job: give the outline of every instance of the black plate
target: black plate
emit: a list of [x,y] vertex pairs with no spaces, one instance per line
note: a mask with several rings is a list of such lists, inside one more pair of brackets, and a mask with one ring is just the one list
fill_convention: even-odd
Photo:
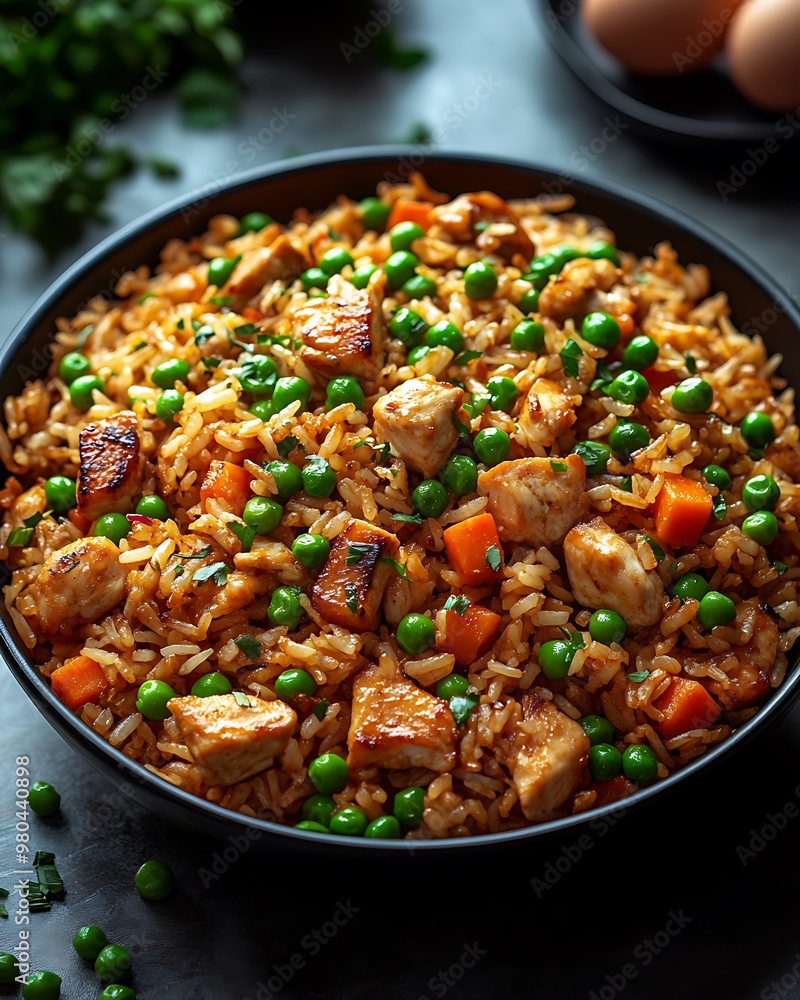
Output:
[[[41,372],[57,317],[71,315],[94,293],[109,294],[120,274],[143,263],[157,261],[159,251],[168,239],[202,232],[210,216],[225,211],[237,216],[263,209],[286,222],[296,206],[322,210],[341,192],[358,199],[372,193],[380,179],[398,182],[420,167],[433,187],[451,193],[489,188],[506,197],[528,197],[567,190],[575,195],[579,211],[601,217],[616,233],[620,246],[645,255],[661,240],[671,240],[684,262],[702,262],[711,269],[713,287],[728,291],[736,324],[754,331],[762,329],[770,351],[779,351],[789,358],[782,369],[793,385],[800,385],[800,357],[794,348],[800,327],[800,310],[772,278],[730,244],[676,210],[616,186],[575,182],[565,189],[555,174],[526,164],[457,154],[424,156],[418,147],[347,150],[305,157],[248,173],[221,187],[215,185],[174,202],[128,226],[107,239],[68,270],[32,308],[0,351],[0,397],[18,394],[33,370]],[[0,651],[17,680],[48,721],[87,761],[111,778],[117,788],[172,822],[222,838],[248,830],[260,849],[336,851],[360,855],[376,852],[404,856],[433,851],[462,851],[558,837],[619,810],[615,803],[584,814],[505,833],[457,840],[421,842],[362,840],[304,832],[236,814],[182,791],[139,766],[85,725],[56,698],[17,638],[4,606],[0,623]],[[800,671],[794,670],[759,713],[728,740],[674,775],[625,801],[625,810],[670,794],[677,785],[712,764],[784,714],[800,691]]]
[[699,72],[671,78],[650,78],[630,73],[595,41],[584,28],[580,14],[580,3],[575,0],[534,0],[534,5],[539,13],[544,36],[576,76],[600,99],[652,136],[673,141],[743,144],[795,136],[796,128],[780,134],[776,127],[776,118],[756,109],[739,94],[725,70],[722,56],[709,67]]

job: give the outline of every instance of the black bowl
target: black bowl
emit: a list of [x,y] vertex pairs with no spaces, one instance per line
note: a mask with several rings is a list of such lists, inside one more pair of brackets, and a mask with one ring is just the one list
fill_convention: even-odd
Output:
[[[428,154],[420,147],[355,149],[310,156],[250,172],[225,185],[207,187],[141,219],[107,239],[68,270],[32,308],[3,347],[0,356],[0,395],[18,394],[26,381],[45,368],[56,318],[71,315],[95,293],[111,295],[115,282],[124,271],[155,260],[167,239],[202,232],[210,217],[224,211],[238,216],[262,209],[287,222],[296,206],[323,209],[341,192],[358,199],[372,193],[382,178],[397,183],[419,168],[435,188],[455,194],[462,191],[490,189],[510,198],[568,191],[576,196],[578,211],[600,217],[615,231],[620,246],[645,255],[661,240],[671,240],[683,261],[705,263],[711,270],[713,287],[729,292],[734,321],[747,332],[762,332],[769,348],[788,356],[783,371],[793,385],[800,385],[800,361],[794,348],[800,327],[800,310],[769,275],[730,244],[676,210],[615,185],[574,182],[564,187],[556,174],[526,164],[460,154]],[[81,756],[111,779],[115,785],[154,812],[189,829],[222,838],[246,834],[268,849],[328,851],[406,855],[439,851],[462,851],[565,836],[621,810],[619,803],[525,829],[464,839],[410,843],[400,840],[360,840],[305,832],[236,814],[184,792],[129,759],[85,725],[56,698],[15,635],[12,622],[3,607],[0,623],[0,648],[12,672],[41,713]],[[667,779],[625,801],[624,810],[670,794],[675,787],[728,754],[783,715],[799,693],[800,675],[793,655],[789,676],[758,714],[721,745]]]

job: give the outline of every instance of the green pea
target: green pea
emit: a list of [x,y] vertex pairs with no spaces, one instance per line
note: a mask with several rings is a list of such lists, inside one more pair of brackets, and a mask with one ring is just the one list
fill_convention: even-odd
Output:
[[403,284],[401,291],[410,299],[421,299],[425,297],[435,298],[437,291],[437,285],[435,280],[425,275],[420,274],[416,274]]
[[551,249],[550,254],[554,257],[558,267],[559,272],[563,269],[564,265],[569,262],[578,258],[585,256],[584,252],[577,249],[577,248],[565,245]]
[[572,643],[562,639],[548,641],[542,644],[539,651],[539,665],[544,675],[550,679],[561,679],[567,675],[576,651],[576,647]]
[[258,535],[268,535],[280,525],[283,517],[283,509],[280,504],[264,497],[257,496],[248,500],[244,507],[242,518],[247,525],[255,528]]
[[637,335],[632,338],[625,347],[622,354],[622,363],[625,368],[641,371],[654,363],[658,359],[659,351],[657,343],[647,335]]
[[293,463],[283,460],[271,460],[264,465],[264,469],[272,475],[278,492],[274,497],[282,505],[303,489],[303,479],[301,471]]
[[606,718],[596,715],[588,715],[579,719],[579,723],[582,727],[588,738],[591,746],[595,746],[599,744],[611,744],[613,740],[615,732],[614,726]]
[[61,797],[57,790],[49,783],[41,781],[37,781],[30,786],[27,797],[28,804],[35,814],[41,817],[48,817],[55,814],[60,808]]
[[425,236],[425,231],[416,223],[408,221],[396,224],[389,232],[391,251],[410,250],[412,243],[416,240]]
[[326,289],[329,275],[319,267],[312,267],[303,272],[300,277],[301,283],[304,291],[308,293],[315,289]]
[[619,419],[609,434],[608,441],[610,446],[622,462],[627,462],[635,451],[645,447],[650,443],[650,435],[644,426],[635,422]]
[[530,319],[522,319],[511,333],[510,345],[513,350],[518,350],[541,354],[545,345],[545,330],[543,324]]
[[671,589],[673,594],[683,599],[692,599],[699,602],[709,592],[710,588],[708,583],[703,576],[696,573],[687,573],[682,576],[673,582]]
[[292,552],[297,561],[309,568],[315,567],[325,562],[330,552],[330,542],[320,534],[309,533],[299,535],[294,541],[292,548]]
[[24,1000],[58,1000],[62,981],[60,977],[54,973],[48,971],[38,970],[29,975],[22,989],[21,994]]
[[467,678],[457,673],[451,673],[436,683],[435,692],[438,698],[449,701],[452,698],[465,696],[469,688],[469,682]]
[[72,940],[73,948],[80,957],[88,961],[94,962],[102,950],[108,943],[106,935],[102,929],[95,925],[86,925],[78,929]]
[[442,320],[430,328],[425,335],[425,342],[429,347],[444,346],[450,348],[453,352],[457,354],[463,350],[465,345],[464,337],[455,325],[446,320]]
[[165,502],[158,495],[148,495],[141,498],[137,504],[135,510],[136,513],[156,520],[165,521],[170,519],[170,512]]
[[708,411],[713,399],[713,390],[710,384],[700,377],[691,377],[679,383],[675,388],[670,401],[673,408],[683,413],[702,413]]
[[619,254],[615,246],[605,241],[596,241],[590,246],[585,255],[591,259],[597,260],[600,259],[606,259],[612,262],[616,267],[620,267],[620,261]]
[[274,688],[278,697],[285,701],[290,701],[298,694],[313,696],[317,690],[317,684],[312,675],[303,669],[290,669],[284,671],[276,678]]
[[125,978],[129,975],[131,967],[131,955],[125,947],[113,944],[109,944],[104,947],[98,955],[95,964],[95,970],[100,979],[106,983]]
[[408,250],[402,250],[392,253],[383,266],[389,288],[393,291],[399,290],[414,274],[419,262],[418,258]]
[[617,748],[610,744],[604,743],[599,743],[590,747],[588,765],[591,776],[594,780],[601,781],[608,780],[618,775],[622,768],[622,755]]
[[638,371],[628,370],[622,372],[613,379],[607,390],[609,396],[617,401],[634,406],[640,405],[648,396],[650,389],[647,381]]
[[581,327],[581,336],[588,342],[593,345],[610,351],[618,342],[621,335],[620,328],[615,318],[607,313],[596,311],[588,314],[583,320]]
[[486,387],[489,395],[491,408],[509,413],[514,409],[519,393],[518,389],[513,379],[503,376],[496,376],[489,379]]
[[393,816],[383,816],[369,822],[364,832],[364,837],[372,839],[395,839],[401,837],[401,829],[399,821]]
[[399,339],[408,349],[420,345],[428,329],[427,325],[419,314],[407,307],[403,307],[394,314],[389,324],[389,331],[392,337]]
[[368,824],[367,816],[360,809],[348,807],[333,815],[330,822],[330,832],[342,836],[363,836]]
[[82,354],[78,352],[69,352],[60,360],[58,369],[59,375],[66,384],[70,385],[76,378],[88,375],[91,371],[91,362]]
[[608,461],[611,455],[611,449],[607,444],[597,441],[583,441],[577,443],[573,449],[573,453],[578,455],[583,461],[586,467],[586,473],[589,477],[605,474]]
[[609,646],[615,643],[620,644],[626,635],[627,625],[621,615],[611,609],[599,609],[592,614],[589,623],[589,631],[592,639]]
[[710,464],[703,468],[702,474],[708,483],[715,486],[721,490],[729,490],[732,485],[732,481],[731,477],[727,471],[718,465]]
[[473,443],[475,452],[479,460],[487,465],[494,466],[506,460],[510,451],[511,443],[509,435],[501,429],[493,427],[487,427],[478,432]]
[[170,685],[160,680],[153,679],[145,681],[140,685],[136,701],[136,709],[147,719],[153,721],[164,721],[170,714],[167,704],[172,698],[176,697],[176,693]]
[[393,804],[393,814],[400,823],[412,829],[418,828],[422,824],[424,809],[425,789],[418,786],[412,786],[398,792],[395,796]]
[[420,345],[408,351],[406,361],[408,365],[417,365],[424,357],[430,353],[431,348],[425,345]]
[[275,415],[276,411],[274,406],[271,400],[262,399],[254,402],[249,408],[250,413],[265,422]]
[[747,516],[742,523],[742,531],[761,546],[769,546],[777,537],[779,530],[779,522],[772,512],[765,510],[761,510]]
[[82,375],[75,378],[69,385],[69,393],[72,404],[79,410],[88,411],[93,404],[93,391],[104,392],[105,386],[102,380],[96,375]]
[[330,832],[328,827],[315,821],[304,820],[295,824],[295,829],[320,833],[328,833]]
[[215,286],[220,289],[227,282],[240,258],[238,257],[231,259],[220,257],[212,259],[209,263],[208,268],[208,275],[207,282],[209,286]]
[[778,484],[772,477],[765,475],[757,475],[747,480],[742,489],[742,499],[750,511],[772,510],[780,498],[780,488]]
[[330,823],[330,820],[337,806],[331,794],[318,794],[310,795],[304,802],[301,809],[301,814],[304,820],[314,822],[322,825],[327,829]]
[[179,391],[172,389],[168,389],[161,392],[156,403],[155,414],[157,418],[167,424],[173,424],[175,416],[183,409],[184,403],[184,396]]
[[520,311],[526,316],[538,309],[539,297],[540,293],[538,289],[532,288],[525,292],[517,305]]
[[447,461],[442,474],[445,486],[457,496],[462,497],[475,491],[477,487],[478,470],[475,461],[468,456],[460,455],[454,455]]
[[135,992],[127,986],[116,984],[110,984],[103,989],[99,995],[98,1000],[136,1000]]
[[398,644],[402,650],[411,655],[417,655],[426,651],[435,643],[435,629],[433,621],[422,614],[416,613],[409,613],[404,616],[398,625],[396,635]]
[[341,376],[331,380],[326,387],[326,406],[328,410],[344,403],[353,403],[359,411],[364,409],[365,396],[362,388],[357,379],[351,376]]
[[697,620],[705,630],[710,630],[717,626],[726,624],[735,619],[736,611],[734,603],[731,599],[716,591],[710,591],[702,597],[697,613]]
[[232,685],[228,678],[223,674],[219,672],[211,672],[199,678],[193,685],[191,689],[191,694],[196,697],[206,697],[231,693],[233,689]]
[[355,263],[352,255],[342,247],[332,247],[324,252],[319,262],[319,266],[326,275],[330,276],[341,272],[345,266],[351,266]]
[[464,273],[464,289],[467,296],[474,301],[483,300],[492,297],[498,286],[498,278],[491,265],[484,261],[477,261],[469,264]]
[[101,516],[96,522],[92,531],[93,536],[110,538],[118,547],[121,540],[128,535],[132,527],[131,523],[124,515],[117,513],[110,513]]
[[301,404],[300,410],[305,409],[311,396],[311,387],[305,379],[294,376],[278,378],[275,384],[272,401],[276,411],[282,410],[298,400]]
[[351,279],[352,284],[358,289],[362,290],[366,288],[372,275],[377,269],[376,265],[372,264],[366,264],[360,266],[354,270]]
[[359,206],[361,213],[363,223],[366,229],[378,231],[383,231],[391,211],[390,206],[386,204],[377,197],[369,197],[362,200]]
[[14,983],[19,973],[19,966],[18,961],[15,956],[11,953],[0,952],[0,985],[8,985]]
[[647,785],[655,781],[658,775],[658,763],[656,755],[651,747],[644,745],[632,745],[627,747],[622,756],[622,769],[626,778],[636,781],[641,785]]
[[150,900],[160,900],[166,898],[173,890],[175,886],[175,879],[171,868],[165,863],[157,859],[150,859],[142,864],[134,876],[134,883],[142,898]]
[[45,495],[47,508],[57,513],[63,513],[74,507],[77,503],[76,494],[76,481],[64,475],[57,475],[49,478],[45,484]]
[[336,488],[337,480],[335,472],[327,461],[317,456],[312,456],[307,459],[301,473],[304,492],[311,497],[324,498],[330,496]]
[[310,763],[308,770],[308,777],[318,792],[329,794],[340,792],[345,788],[348,782],[348,770],[346,762],[342,757],[332,753],[325,753]]
[[445,510],[448,503],[448,496],[446,488],[439,482],[435,480],[425,480],[416,487],[412,494],[412,500],[415,507],[422,516],[428,518],[438,518]]
[[295,628],[303,618],[305,613],[295,590],[289,587],[281,586],[272,593],[267,612],[268,619],[274,624],[287,626],[290,630]]
[[543,289],[552,275],[558,274],[563,266],[563,262],[553,253],[545,253],[531,260],[529,266],[529,273],[525,275],[526,280],[530,280],[537,291]]
[[746,415],[741,421],[740,430],[745,442],[753,448],[764,449],[775,439],[776,433],[773,421],[768,414],[761,412],[754,412]]
[[241,218],[240,223],[239,236],[249,232],[259,232],[273,221],[272,217],[267,214],[259,212],[251,212]]
[[185,381],[190,371],[190,367],[189,363],[183,360],[173,358],[160,364],[154,368],[151,374],[151,379],[154,385],[163,389],[172,389],[177,381]]

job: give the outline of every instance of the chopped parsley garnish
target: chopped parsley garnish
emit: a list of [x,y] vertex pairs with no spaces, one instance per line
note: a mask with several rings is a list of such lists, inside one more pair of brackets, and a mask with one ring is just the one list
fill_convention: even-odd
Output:
[[318,703],[313,709],[313,713],[316,718],[321,721],[324,719],[327,712],[328,704],[328,700],[323,698]]
[[384,465],[384,464],[391,459],[391,443],[385,443],[379,448],[374,449],[373,460],[376,464]]
[[169,559],[179,558],[185,560],[206,558],[213,551],[212,547],[209,543],[196,553],[182,553],[178,551],[174,552],[170,555]]
[[234,691],[233,694],[234,698],[238,705],[249,708],[252,707],[251,703],[248,697],[244,692],[240,691]]
[[712,509],[714,515],[717,520],[723,520],[727,513],[727,504],[724,496],[722,492],[713,498]]
[[35,526],[43,519],[53,513],[51,509],[44,512],[36,512],[23,520],[24,527],[13,528],[9,535],[7,541],[7,547],[23,547],[29,545],[33,537]]
[[254,637],[247,635],[242,635],[234,640],[235,644],[246,657],[251,660],[257,660],[261,654],[261,645]]
[[131,351],[131,355],[146,347],[146,342],[142,341],[134,346]]
[[495,545],[491,545],[487,550],[485,557],[486,565],[495,572],[499,571],[502,564],[502,556],[499,548]]
[[352,614],[356,614],[358,607],[358,588],[356,584],[348,583],[345,587],[345,602],[348,609]]
[[421,525],[423,522],[422,517],[418,514],[393,513],[392,520],[405,523],[411,523],[417,525]]
[[619,488],[625,492],[632,493],[632,476],[625,476],[620,479]]
[[290,435],[278,443],[278,450],[279,454],[282,458],[286,458],[299,444],[297,437]]
[[226,306],[232,304],[236,299],[232,296],[228,296],[222,295],[213,297],[209,300],[210,304],[217,306]]
[[697,365],[695,359],[690,353],[686,352],[684,355],[685,363],[686,368],[690,375],[695,375],[697,371]]
[[173,568],[174,575],[177,577],[183,575],[186,569],[180,564],[176,564]]
[[258,327],[252,323],[246,323],[234,328],[234,334],[240,337],[251,337],[260,332]]
[[406,580],[410,579],[404,565],[387,556],[381,556],[378,560],[379,563],[384,563],[390,565],[397,573],[400,577]]
[[788,566],[781,561],[776,561],[774,564],[774,568],[780,576],[787,572]]
[[463,441],[468,442],[471,440],[470,435],[470,428],[458,420],[457,418],[453,417],[452,419],[453,425],[457,431],[460,439]]
[[468,599],[462,595],[450,595],[447,599],[444,605],[444,610],[452,610],[458,615],[463,616],[469,608],[470,603]]
[[374,558],[381,547],[376,543],[360,543],[356,542],[348,545],[347,553],[345,559],[345,565],[349,567],[355,565],[365,558],[372,557]]
[[213,369],[218,367],[221,361],[221,358],[212,357],[207,358],[202,358],[201,362],[204,368],[209,369]]
[[197,328],[194,338],[195,345],[200,346],[215,335],[215,331],[211,325],[207,324]]
[[450,699],[449,706],[454,719],[458,726],[465,725],[472,710],[479,702],[479,695],[470,693],[464,696],[457,696]]
[[[8,918],[8,912],[6,906],[0,901],[0,918]],[[1,887],[0,888],[0,899],[5,899],[9,896],[9,891]]]
[[[202,325],[198,320],[192,319],[191,324],[194,331],[198,331]],[[176,329],[183,330],[185,327],[185,322],[182,317],[176,324]]]
[[564,461],[560,461],[550,460],[550,466],[554,471],[563,472],[567,471],[567,465]]
[[224,585],[231,570],[224,562],[219,561],[195,570],[191,578],[199,583],[201,583],[213,578],[213,582],[219,586]]
[[256,535],[256,528],[253,526],[249,526],[237,521],[232,520],[225,523],[228,527],[241,543],[242,552],[249,552],[251,548]]
[[562,363],[562,368],[566,376],[576,378],[579,373],[579,363],[578,359],[583,356],[583,352],[579,345],[574,340],[569,338],[559,353]]
[[662,547],[650,536],[646,534],[643,534],[638,537],[644,538],[649,545],[657,561],[660,562],[665,558],[665,553]]
[[452,364],[460,367],[466,365],[471,361],[481,357],[483,352],[475,350],[467,350],[463,352],[452,361]]
[[627,674],[627,679],[633,683],[639,684],[646,680],[650,673],[649,668],[644,670]]
[[39,889],[49,899],[62,899],[64,894],[64,885],[55,865],[55,856],[52,852],[36,851],[33,866],[36,873]]

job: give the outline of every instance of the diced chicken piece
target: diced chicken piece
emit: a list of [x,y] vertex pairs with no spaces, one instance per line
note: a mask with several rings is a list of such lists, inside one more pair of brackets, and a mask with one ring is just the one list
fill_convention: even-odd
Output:
[[471,242],[476,239],[474,227],[477,222],[488,223],[488,236],[486,230],[478,235],[478,244],[486,253],[497,253],[509,259],[517,252],[528,258],[535,256],[535,247],[523,228],[515,211],[507,202],[492,192],[483,191],[462,195],[447,204],[433,208],[429,216],[452,236],[463,242]]
[[123,411],[106,418],[89,424],[80,431],[80,467],[77,485],[78,512],[86,519],[92,521],[104,514],[112,512],[127,513],[133,511],[133,502],[140,488],[143,463],[136,415],[130,411]]
[[614,610],[621,615],[630,627],[650,626],[659,621],[663,611],[665,596],[663,584],[657,570],[647,571],[640,562],[636,549],[606,524],[601,518],[597,517],[590,522],[576,526],[567,535],[564,542],[565,561],[572,590],[578,602],[588,608]]
[[329,280],[327,297],[312,300],[295,314],[295,323],[304,344],[302,358],[309,367],[328,376],[349,375],[371,380],[377,376],[383,364],[385,333],[377,282],[371,283],[367,289],[359,290],[339,275],[335,275]]
[[348,736],[348,765],[355,773],[374,765],[393,770],[422,767],[443,773],[455,768],[458,730],[447,702],[424,691],[399,672],[392,678],[387,678],[378,665],[364,668],[354,680],[351,721]]
[[527,820],[539,822],[555,818],[579,785],[587,764],[590,745],[583,728],[551,703],[531,694],[525,701],[525,717],[515,738],[509,765],[522,810]]
[[353,519],[334,540],[328,557],[313,587],[312,602],[321,615],[329,622],[356,632],[374,631],[379,626],[381,605],[384,590],[394,570],[382,557],[396,560],[399,553],[399,542],[394,535],[365,521]]
[[619,272],[613,263],[606,259],[593,260],[588,258],[579,258],[566,264],[558,275],[550,280],[541,292],[538,307],[541,314],[563,323],[568,318],[576,319],[596,309],[602,309],[605,302],[604,293],[609,293],[618,280]]
[[119,564],[119,549],[109,538],[99,536],[80,539],[58,550],[46,559],[31,589],[37,606],[35,615],[44,631],[52,634],[63,628],[73,628],[98,619],[122,601],[125,594],[126,569]]
[[494,517],[501,540],[518,542],[535,547],[560,544],[568,532],[585,514],[588,508],[588,498],[585,493],[586,472],[584,462],[576,455],[570,455],[563,459],[553,459],[530,457],[503,462],[482,473],[478,479],[478,492],[488,499],[488,510]]
[[192,755],[195,765],[206,783],[212,786],[224,786],[236,784],[266,769],[287,746],[297,720],[296,712],[282,700],[265,701],[248,694],[249,707],[238,703],[233,694],[204,697],[187,696],[173,698],[166,704],[177,724],[182,738]]
[[[709,692],[719,700],[725,710],[735,710],[751,707],[767,695],[771,687],[770,677],[778,650],[779,630],[772,616],[751,602],[742,602],[737,607],[737,624],[744,628],[748,623],[748,619],[752,619],[753,634],[751,640],[745,646],[732,648],[737,664],[732,670],[728,664],[719,663],[727,673],[728,685],[712,677],[699,678]],[[694,650],[685,650],[682,658],[692,662],[705,661],[706,657]],[[730,658],[725,654],[714,654],[708,661],[724,661]]]
[[575,409],[581,399],[568,393],[556,383],[546,378],[538,378],[530,388],[519,412],[518,423],[530,447],[550,447],[576,420]]
[[[374,428],[378,440],[391,443],[392,451],[409,466],[427,478],[433,477],[443,465],[458,441],[458,434],[453,421],[460,418],[463,390],[448,383],[438,382],[431,374],[408,380],[377,400],[373,406]],[[469,417],[465,414],[462,422],[468,423]]]
[[267,283],[277,280],[292,280],[303,272],[310,264],[310,260],[293,245],[286,234],[280,234],[269,247],[258,248],[245,253],[234,269],[229,279],[222,290],[222,294],[246,299],[250,299],[257,295]]

